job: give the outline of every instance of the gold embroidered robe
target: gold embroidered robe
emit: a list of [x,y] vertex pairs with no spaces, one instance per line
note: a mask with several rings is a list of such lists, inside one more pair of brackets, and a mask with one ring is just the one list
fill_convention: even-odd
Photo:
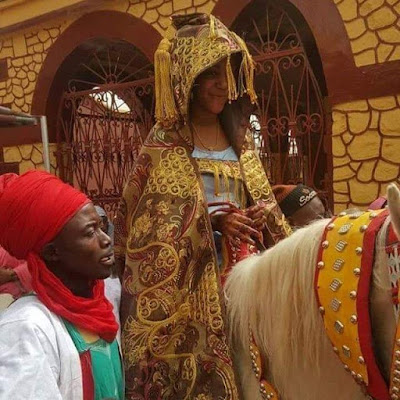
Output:
[[[125,263],[121,312],[123,351],[126,373],[127,398],[166,399],[237,399],[238,395],[224,317],[224,301],[219,282],[219,273],[205,194],[196,162],[191,156],[191,148],[178,132],[163,130],[156,126],[146,141],[124,191],[122,204],[116,223],[115,249],[117,257]],[[249,139],[243,147],[240,157],[242,178],[252,203],[261,198],[273,205],[270,184]],[[286,235],[282,216],[275,207],[270,216],[276,240]]]
[[[147,138],[126,185],[116,221],[115,232],[116,259],[124,268],[121,307],[122,342],[126,379],[126,399],[155,399],[231,400],[240,398],[230,351],[224,314],[224,299],[221,289],[212,229],[207,208],[207,203],[200,174],[196,162],[192,157],[193,143],[187,123],[191,90],[197,76],[212,65],[228,56],[227,68],[229,100],[234,100],[240,94],[248,93],[251,101],[256,100],[252,82],[254,69],[252,61],[244,42],[215,18],[207,15],[195,14],[176,18],[177,33],[172,43],[163,38],[155,57],[156,89],[156,115],[158,122]],[[249,205],[260,199],[267,201],[268,231],[273,243],[291,232],[277,205],[264,171],[254,149],[250,133],[245,134],[249,115],[238,110],[243,106],[238,100],[226,105],[220,117],[222,127],[240,159],[242,178],[247,192]],[[230,64],[230,54],[240,53],[242,58],[237,87]]]

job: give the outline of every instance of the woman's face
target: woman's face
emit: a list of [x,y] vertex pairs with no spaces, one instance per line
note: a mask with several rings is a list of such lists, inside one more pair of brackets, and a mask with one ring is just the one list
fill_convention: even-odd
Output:
[[56,262],[58,266],[57,270],[62,272],[64,276],[68,276],[90,280],[107,278],[110,274],[114,263],[114,256],[111,244],[111,240],[102,229],[103,224],[92,203],[89,203],[82,208],[62,229],[53,242],[56,250]]
[[197,77],[193,90],[193,96],[192,107],[197,107],[214,114],[217,114],[221,113],[228,99],[228,88],[226,74],[226,65],[227,59],[225,58],[215,65],[211,67]]

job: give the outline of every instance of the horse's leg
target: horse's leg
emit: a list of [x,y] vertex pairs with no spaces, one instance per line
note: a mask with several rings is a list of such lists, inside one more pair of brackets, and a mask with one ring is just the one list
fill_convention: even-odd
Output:
[[234,360],[235,366],[240,378],[241,388],[244,400],[262,400],[260,392],[260,383],[256,378],[252,366],[250,355],[249,347],[245,346],[241,343],[237,343],[234,346],[235,349],[234,354]]

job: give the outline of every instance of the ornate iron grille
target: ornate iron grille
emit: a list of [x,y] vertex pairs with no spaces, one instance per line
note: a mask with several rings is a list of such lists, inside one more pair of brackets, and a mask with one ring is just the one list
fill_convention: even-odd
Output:
[[[59,115],[57,136],[58,148],[56,153],[60,175],[63,179],[87,194],[95,204],[103,207],[111,218],[113,217],[126,180],[146,136],[153,125],[154,81],[152,77],[124,83],[114,82],[119,78],[114,69],[107,69],[104,65],[99,69],[104,75],[89,67],[93,71],[95,76],[101,77],[103,82],[99,84],[90,80],[74,80],[69,83],[69,90],[65,92],[61,104]],[[86,90],[75,90],[87,86],[93,87]]]
[[262,162],[273,184],[295,184],[301,182],[317,189],[324,198],[327,194],[326,187],[329,179],[324,148],[325,123],[323,102],[319,85],[311,67],[299,33],[293,21],[285,10],[276,5],[266,5],[257,4],[257,14],[253,13],[254,18],[243,19],[244,23],[239,23],[235,30],[245,35],[245,39],[256,63],[256,72],[255,83],[258,96],[258,108],[252,118],[251,123]]

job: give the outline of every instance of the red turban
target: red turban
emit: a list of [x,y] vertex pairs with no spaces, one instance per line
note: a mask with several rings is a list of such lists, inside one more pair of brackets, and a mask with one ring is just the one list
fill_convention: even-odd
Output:
[[12,255],[17,258],[26,260],[32,277],[32,286],[38,297],[51,311],[80,327],[96,333],[107,341],[112,341],[115,337],[118,327],[112,312],[112,307],[104,295],[104,282],[100,280],[94,282],[92,298],[84,298],[74,295],[46,266],[40,255],[43,246],[53,240],[67,222],[86,204],[91,201],[84,194],[65,183],[55,176],[42,171],[30,171],[18,177],[14,174],[7,174],[0,176],[0,233],[0,244]]

